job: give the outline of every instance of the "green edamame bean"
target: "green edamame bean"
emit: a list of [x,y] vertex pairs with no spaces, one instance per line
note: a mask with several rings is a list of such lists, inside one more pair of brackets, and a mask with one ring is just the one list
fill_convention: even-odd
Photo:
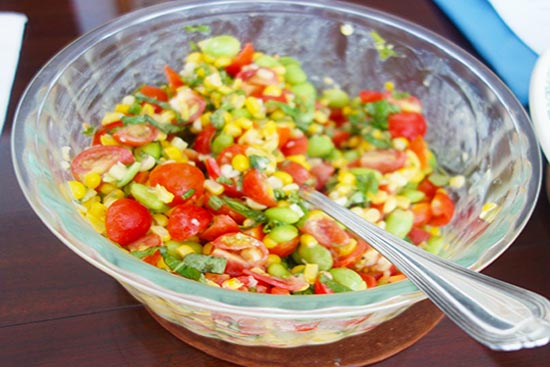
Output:
[[324,157],[330,153],[334,148],[334,144],[329,136],[323,135],[315,135],[310,137],[308,141],[308,145],[307,154],[311,157]]
[[385,230],[390,233],[398,237],[403,239],[410,231],[413,225],[414,217],[413,212],[400,209],[396,209],[387,216]]
[[293,85],[300,84],[306,82],[307,78],[306,74],[299,65],[293,64],[286,66],[285,79],[285,81]]
[[348,94],[344,91],[335,87],[334,89],[323,90],[323,98],[327,99],[328,106],[332,108],[341,108],[349,104],[350,98]]
[[258,57],[253,62],[259,66],[271,68],[281,66],[280,62],[271,56],[265,54]]
[[292,57],[288,56],[283,56],[279,58],[279,61],[282,65],[287,66],[292,65],[296,65],[300,66],[301,64],[298,60]]
[[268,266],[267,271],[270,275],[281,278],[285,278],[289,276],[290,276],[290,272],[288,270],[283,264],[279,263],[273,263]]
[[165,244],[168,254],[181,260],[181,256],[177,250],[180,246],[185,245],[189,246],[193,249],[194,253],[201,254],[202,252],[202,247],[199,243],[191,241],[177,242],[179,241],[170,240],[165,242]]
[[243,108],[238,108],[240,109],[235,109],[231,111],[232,117],[236,119],[242,117],[250,119],[252,116],[250,112],[247,109]]
[[217,136],[213,139],[211,148],[213,153],[216,154],[220,153],[222,150],[234,144],[234,138],[230,135],[226,134],[222,132]]
[[358,273],[351,269],[347,268],[333,268],[328,271],[332,276],[334,281],[349,288],[354,291],[365,290],[367,287],[365,282]]
[[300,99],[306,102],[312,102],[316,100],[317,94],[316,88],[310,83],[306,82],[306,83],[297,84],[292,86],[290,88],[292,92],[293,93]]
[[419,190],[409,189],[405,190],[400,194],[406,197],[413,203],[419,202],[425,198],[425,193]]
[[333,265],[333,259],[331,254],[329,250],[323,246],[319,245],[310,246],[300,245],[297,250],[299,259],[303,262],[311,264],[317,264],[320,271],[325,271],[330,269]]
[[156,193],[153,192],[149,186],[141,184],[135,182],[131,182],[129,189],[129,193],[139,202],[143,205],[155,212],[163,212],[168,210],[169,208],[166,204],[159,199]]
[[423,247],[423,249],[435,255],[438,255],[444,246],[445,244],[445,240],[440,236],[433,236],[428,239]]
[[270,220],[277,221],[283,223],[292,224],[297,223],[300,218],[299,214],[293,210],[287,207],[275,207],[267,209],[264,213]]
[[274,227],[268,235],[269,238],[276,242],[281,243],[293,240],[297,237],[299,233],[297,228],[290,224],[285,224]]
[[198,43],[198,45],[202,52],[208,56],[216,58],[221,57],[232,57],[236,56],[239,52],[241,48],[240,41],[236,38],[232,36],[228,35],[221,35],[219,36],[213,37],[202,41]]

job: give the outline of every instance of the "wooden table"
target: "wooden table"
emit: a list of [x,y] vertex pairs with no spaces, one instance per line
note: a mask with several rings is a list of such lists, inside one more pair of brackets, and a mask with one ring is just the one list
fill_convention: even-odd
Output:
[[[11,123],[17,102],[32,77],[47,60],[68,43],[84,32],[118,15],[153,1],[123,0],[1,0],[0,11],[18,11],[27,14],[29,20],[23,42],[21,58],[14,86],[6,124],[0,143],[0,242],[0,366],[133,366],[235,366],[205,354],[179,341],[155,322],[141,305],[132,298],[112,279],[86,263],[55,238],[33,212],[20,191],[11,165],[10,144]],[[382,366],[467,366],[471,367],[510,366],[546,366],[550,359],[550,347],[514,352],[493,352],[476,343],[447,319],[443,319],[428,335],[406,350],[378,364]],[[550,208],[545,193],[541,193],[536,209],[528,225],[509,250],[490,266],[484,273],[550,297]],[[451,40],[473,53],[472,48],[440,10],[430,1],[388,0],[373,0],[360,2],[402,17],[422,25]]]

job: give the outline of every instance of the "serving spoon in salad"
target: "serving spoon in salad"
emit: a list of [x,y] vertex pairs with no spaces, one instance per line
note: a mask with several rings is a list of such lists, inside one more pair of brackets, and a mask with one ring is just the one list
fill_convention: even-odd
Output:
[[357,235],[365,240],[397,267],[445,313],[454,322],[477,341],[494,350],[509,351],[546,345],[550,340],[550,301],[542,296],[522,288],[498,280],[465,268],[423,250],[387,232],[333,201],[322,193],[309,188],[302,188],[299,193],[307,201],[340,222]]

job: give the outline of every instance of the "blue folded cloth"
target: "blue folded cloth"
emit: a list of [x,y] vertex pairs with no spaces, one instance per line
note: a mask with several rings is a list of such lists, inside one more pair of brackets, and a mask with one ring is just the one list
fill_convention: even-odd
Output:
[[516,95],[519,101],[526,106],[528,102],[530,76],[538,56],[537,54],[521,41],[502,19],[487,0],[433,0],[459,29],[471,43],[477,51]]

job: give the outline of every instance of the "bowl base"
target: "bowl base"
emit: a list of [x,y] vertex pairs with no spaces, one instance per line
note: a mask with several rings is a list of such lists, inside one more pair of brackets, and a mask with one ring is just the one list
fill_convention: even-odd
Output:
[[340,341],[328,344],[297,347],[291,348],[276,348],[239,345],[211,338],[198,335],[178,325],[172,323],[164,319],[147,309],[157,322],[180,340],[193,347],[216,358],[247,367],[278,367],[288,365],[295,367],[329,367],[364,366],[384,360],[407,348],[424,336],[442,319],[443,313],[427,299],[412,306],[402,314],[366,333],[346,338]]

